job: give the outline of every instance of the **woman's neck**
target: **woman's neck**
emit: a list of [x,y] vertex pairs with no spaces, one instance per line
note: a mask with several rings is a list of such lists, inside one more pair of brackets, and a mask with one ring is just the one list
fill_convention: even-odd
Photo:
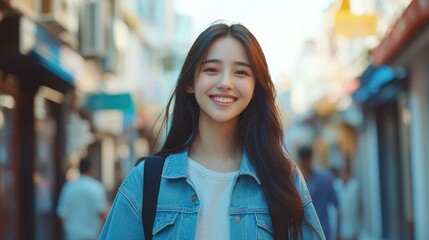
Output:
[[234,136],[237,122],[222,123],[211,121],[201,121],[200,119],[198,132],[189,152],[189,156],[194,160],[211,170],[222,172],[228,172],[238,170],[241,162],[241,150],[236,147]]

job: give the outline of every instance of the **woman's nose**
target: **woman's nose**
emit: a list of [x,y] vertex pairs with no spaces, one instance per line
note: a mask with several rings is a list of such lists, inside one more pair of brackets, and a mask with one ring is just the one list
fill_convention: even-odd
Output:
[[226,73],[224,73],[219,81],[217,85],[217,88],[222,89],[232,89],[233,87],[233,78],[230,74]]

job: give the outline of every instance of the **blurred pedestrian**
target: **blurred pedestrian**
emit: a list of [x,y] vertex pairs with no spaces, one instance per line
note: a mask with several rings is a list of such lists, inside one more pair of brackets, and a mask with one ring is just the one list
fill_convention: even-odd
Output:
[[352,176],[351,165],[349,158],[348,158],[343,169],[340,172],[340,177],[334,180],[334,187],[338,196],[340,213],[341,213],[341,217],[339,221],[339,234],[341,240],[357,240],[359,231],[360,217],[359,185],[357,180]]
[[165,115],[169,128],[165,143],[156,155],[166,157],[162,174],[153,229],[143,229],[141,212],[142,206],[142,176],[146,165],[144,161],[132,170],[120,188],[102,232],[100,239],[145,239],[144,232],[157,239],[313,239],[325,239],[303,178],[298,167],[284,154],[282,139],[283,133],[278,110],[275,104],[274,86],[271,80],[264,55],[259,44],[251,32],[241,24],[228,25],[217,21],[200,34],[187,55],[174,92],[167,106]]
[[108,204],[106,191],[104,185],[94,177],[95,175],[94,169],[89,159],[87,158],[82,158],[80,162],[80,176],[75,180],[66,183],[63,187],[60,194],[57,209],[57,213],[62,222],[66,240],[89,240],[98,239],[99,234],[108,212]]
[[326,170],[321,169],[314,166],[313,157],[313,153],[312,146],[301,146],[298,150],[298,156],[302,171],[315,208],[327,240],[337,239],[337,234],[335,233],[331,234],[330,220],[328,211],[330,206],[334,206],[338,213],[338,201],[336,193],[333,186],[333,182],[334,178],[330,172]]

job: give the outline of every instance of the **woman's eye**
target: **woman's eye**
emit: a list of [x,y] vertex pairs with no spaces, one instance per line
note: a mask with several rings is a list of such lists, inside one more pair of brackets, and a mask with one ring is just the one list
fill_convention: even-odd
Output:
[[248,73],[246,71],[240,70],[235,72],[237,73],[235,74],[242,75],[248,75]]
[[217,72],[217,70],[218,69],[214,68],[208,67],[210,68],[207,68],[203,71],[213,73]]

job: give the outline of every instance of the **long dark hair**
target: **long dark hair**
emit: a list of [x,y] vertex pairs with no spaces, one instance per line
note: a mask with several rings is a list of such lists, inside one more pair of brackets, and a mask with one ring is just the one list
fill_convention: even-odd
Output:
[[[238,145],[248,154],[249,160],[256,170],[261,181],[273,224],[274,239],[287,239],[289,234],[294,239],[298,239],[298,233],[302,223],[304,212],[300,197],[293,183],[293,163],[284,153],[283,132],[279,112],[275,103],[275,89],[270,76],[264,54],[257,40],[247,28],[240,24],[229,25],[222,23],[214,23],[200,34],[192,46],[186,58],[179,76],[177,84],[165,110],[164,124],[169,125],[166,140],[161,149],[156,155],[166,156],[172,153],[182,151],[190,147],[198,130],[199,107],[193,94],[187,94],[186,88],[193,85],[195,74],[199,69],[201,62],[206,58],[208,50],[212,42],[221,37],[230,36],[241,42],[248,56],[256,81],[253,98],[247,107],[240,115],[235,135]],[[173,107],[172,113],[169,111]]]

